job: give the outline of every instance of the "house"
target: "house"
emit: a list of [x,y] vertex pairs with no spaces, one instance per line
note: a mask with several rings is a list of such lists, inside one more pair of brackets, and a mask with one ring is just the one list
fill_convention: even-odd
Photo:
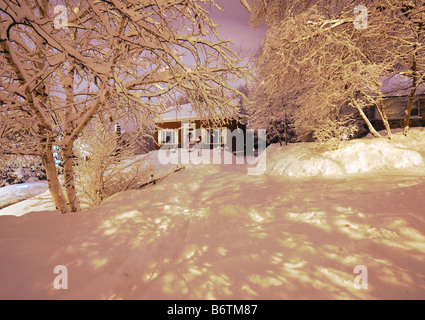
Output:
[[[413,80],[399,75],[395,75],[383,79],[380,89],[384,96],[383,103],[383,108],[387,116],[391,128],[402,128],[404,125],[405,112],[408,104],[410,93],[410,88]],[[417,89],[411,113],[410,122],[410,127],[421,126],[425,126],[425,86],[421,84]],[[384,128],[379,114],[376,107],[372,108],[371,117],[372,123],[377,130],[383,130]]]
[[176,148],[190,148],[198,143],[202,143],[203,148],[215,148],[219,147],[234,152],[240,149],[240,142],[243,149],[245,144],[244,139],[246,131],[246,125],[235,118],[222,120],[220,125],[216,125],[211,121],[206,120],[191,108],[191,104],[186,104],[181,106],[178,110],[171,108],[167,113],[163,114],[161,120],[156,122],[155,142],[157,150],[163,147]]

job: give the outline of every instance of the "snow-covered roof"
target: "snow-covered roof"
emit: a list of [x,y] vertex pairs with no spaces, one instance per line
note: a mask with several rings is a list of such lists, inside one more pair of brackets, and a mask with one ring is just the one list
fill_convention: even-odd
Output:
[[200,115],[192,108],[191,104],[184,104],[177,108],[176,106],[170,107],[169,111],[163,114],[161,118],[162,118],[162,121],[178,121],[196,119],[200,118]]
[[[409,96],[412,84],[412,78],[405,77],[399,74],[395,74],[397,75],[388,76],[381,78],[382,84],[380,87],[380,91],[382,92],[385,97],[390,97]],[[417,87],[416,95],[420,95],[425,94],[425,86],[422,84]]]
[[[191,104],[190,103],[186,104],[185,104],[178,107],[174,106],[170,107],[168,111],[163,114],[162,113],[161,120],[157,121],[158,122],[162,122],[181,121],[190,120],[205,119],[205,116],[200,115],[197,111],[193,109]],[[218,114],[220,114],[220,110],[217,110]]]

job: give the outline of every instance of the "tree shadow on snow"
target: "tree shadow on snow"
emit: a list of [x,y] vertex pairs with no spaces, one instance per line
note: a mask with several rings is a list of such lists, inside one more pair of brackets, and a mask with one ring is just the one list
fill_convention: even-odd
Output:
[[[425,218],[419,214],[424,200],[409,196],[425,186],[425,182],[416,177],[402,176],[390,179],[381,176],[332,179],[285,179],[268,176],[247,176],[245,170],[227,167],[201,166],[174,174],[156,185],[115,195],[100,206],[77,215],[62,216],[58,214],[46,213],[21,217],[0,218],[1,243],[9,247],[2,251],[0,272],[4,277],[0,298],[101,299],[423,299],[425,292]],[[53,286],[55,265],[66,265],[69,275],[69,290],[56,290]],[[367,266],[367,289],[356,289],[354,268],[359,265]]]

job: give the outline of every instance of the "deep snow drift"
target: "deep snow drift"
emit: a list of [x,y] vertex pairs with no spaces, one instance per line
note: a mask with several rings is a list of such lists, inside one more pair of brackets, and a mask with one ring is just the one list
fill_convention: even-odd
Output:
[[272,145],[267,150],[267,167],[270,174],[294,177],[319,176],[327,176],[357,173],[363,173],[385,169],[395,169],[424,166],[425,162],[425,130],[421,129],[411,129],[407,138],[398,130],[391,140],[386,138],[374,139],[360,139],[344,142],[339,149],[327,151],[324,146],[316,143],[302,143],[281,147],[278,145]]
[[[425,177],[423,165],[417,165],[399,169],[382,169],[364,174],[352,174],[337,176],[318,176],[301,179],[270,175],[248,175],[246,165],[192,165],[145,189],[119,193],[105,201],[101,206],[76,214],[62,215],[55,211],[48,211],[48,202],[39,199],[38,208],[46,207],[44,212],[33,212],[27,207],[24,216],[0,216],[0,299],[293,299],[423,299],[425,295]],[[59,290],[54,288],[54,268],[58,265],[66,266],[68,271],[68,290]],[[368,289],[356,289],[354,268],[360,265],[368,268]],[[272,151],[267,153],[268,165],[273,165],[285,157]],[[32,198],[19,204],[23,206]]]

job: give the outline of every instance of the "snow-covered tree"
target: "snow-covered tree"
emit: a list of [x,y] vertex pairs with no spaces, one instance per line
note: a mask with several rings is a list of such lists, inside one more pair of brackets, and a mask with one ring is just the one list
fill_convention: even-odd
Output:
[[[392,133],[382,103],[384,95],[381,90],[382,78],[394,74],[402,74],[412,78],[411,96],[406,109],[405,132],[407,132],[410,112],[417,86],[423,82],[423,46],[422,16],[424,9],[424,1],[335,1],[331,0],[297,1],[252,0],[251,5],[253,26],[263,21],[271,27],[263,44],[263,51],[256,64],[259,78],[256,84],[269,101],[260,106],[268,109],[263,113],[266,117],[271,107],[274,113],[279,112],[279,108],[275,106],[276,97],[280,96],[281,113],[287,112],[288,105],[294,108],[295,121],[298,134],[302,136],[314,132],[323,132],[326,127],[327,120],[332,119],[344,126],[344,117],[350,122],[347,116],[347,105],[359,114],[373,135],[379,136],[363,110],[371,105],[375,105],[390,138]],[[283,99],[291,102],[282,104]]]
[[[234,114],[236,109],[230,97],[236,97],[238,91],[229,84],[235,78],[245,77],[246,71],[228,42],[219,38],[208,12],[208,5],[217,6],[211,0],[153,0],[135,1],[131,0],[95,1],[74,0],[58,1],[36,0],[0,1],[0,72],[1,76],[0,147],[2,153],[36,155],[42,158],[54,204],[62,212],[79,211],[80,207],[74,182],[73,145],[96,114],[101,113],[113,122],[115,118],[125,116],[133,120],[135,125],[146,128],[166,109],[166,102],[173,101],[178,105],[178,97],[183,93],[189,97],[194,108],[201,114],[211,119],[218,119]],[[59,181],[53,156],[55,148],[61,148],[64,164],[64,190]]]
[[289,88],[285,87],[279,92],[268,93],[264,85],[263,79],[265,78],[264,69],[258,69],[257,78],[250,84],[249,97],[249,102],[247,106],[247,111],[250,118],[250,124],[256,128],[265,128],[267,131],[267,143],[278,143],[282,144],[282,140],[286,143],[296,141],[296,134],[293,125],[293,118],[290,112],[293,112],[294,108],[291,104],[291,94]]
[[424,83],[425,71],[425,1],[421,0],[407,1],[392,1],[388,0],[383,2],[379,8],[388,18],[385,20],[386,26],[387,41],[391,42],[396,49],[396,57],[399,56],[398,61],[398,68],[403,76],[407,76],[410,80],[410,93],[405,112],[404,127],[403,134],[407,135],[409,127],[411,113],[418,86]]

